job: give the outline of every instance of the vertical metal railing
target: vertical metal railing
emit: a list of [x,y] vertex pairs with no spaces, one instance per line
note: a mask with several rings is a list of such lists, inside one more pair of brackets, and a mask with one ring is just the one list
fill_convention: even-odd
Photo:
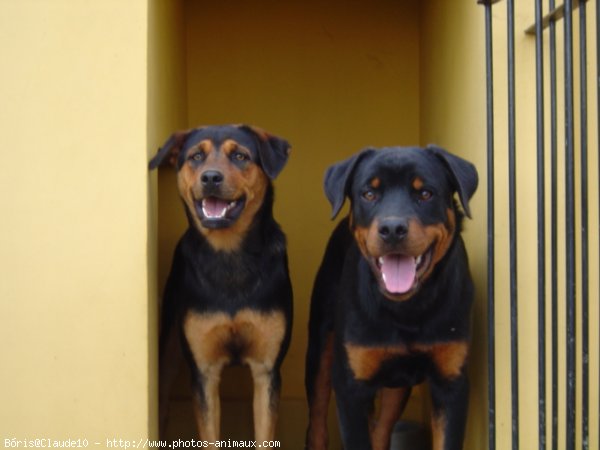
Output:
[[575,450],[576,402],[576,307],[575,301],[576,291],[575,206],[575,160],[574,145],[575,141],[574,130],[574,92],[573,84],[574,80],[573,65],[573,9],[572,0],[565,0],[564,7],[564,75],[565,153],[565,212],[566,290],[566,377],[567,382],[566,391],[566,450]]
[[[556,25],[555,21],[550,21],[549,25],[550,79],[550,121],[551,189],[551,210],[550,214],[551,230],[551,274],[558,274],[558,147],[557,90]],[[552,355],[551,370],[552,386],[551,391],[552,403],[551,450],[558,450],[558,358],[557,358],[559,346],[558,339],[558,277],[553,275],[551,283],[551,343]],[[550,11],[556,9],[555,0],[549,0]]]
[[509,208],[509,253],[510,275],[510,312],[511,372],[512,450],[518,450],[519,446],[519,364],[518,353],[519,349],[518,320],[518,294],[517,245],[517,191],[516,168],[516,95],[515,42],[515,23],[514,0],[507,0],[507,54],[508,104],[508,154]]
[[488,204],[487,219],[487,234],[488,256],[487,274],[488,280],[487,292],[488,300],[487,304],[488,326],[488,419],[489,426],[488,435],[488,448],[491,450],[495,449],[495,417],[496,407],[495,403],[496,395],[495,388],[496,384],[495,379],[495,247],[494,243],[495,229],[495,208],[494,193],[495,179],[494,156],[494,101],[493,78],[493,48],[491,3],[485,5],[486,63],[487,139],[487,200]]
[[581,267],[582,275],[581,308],[582,322],[581,326],[582,354],[581,362],[582,406],[582,449],[587,450],[589,446],[589,324],[588,320],[589,312],[589,263],[588,208],[588,125],[587,98],[588,94],[587,87],[587,26],[586,5],[585,1],[580,3],[579,8],[580,87],[580,157],[581,173],[580,178],[581,200],[580,210],[581,234]]
[[544,82],[543,34],[543,11],[542,0],[535,0],[536,67],[536,109],[537,149],[536,153],[537,159],[537,211],[538,217],[537,226],[538,268],[538,352],[539,356],[538,363],[538,416],[539,450],[546,450],[546,275],[546,210],[545,205],[546,201],[545,194],[546,187],[545,178],[545,123]]
[[[589,206],[591,188],[588,171],[589,148],[588,143],[588,68],[587,13],[586,0],[563,0],[563,4],[557,7],[554,0],[548,0],[549,12],[544,16],[542,0],[533,0],[535,23],[526,33],[535,35],[537,214],[537,246],[538,404],[539,450],[564,448],[572,450],[579,441],[583,450],[590,449],[590,359],[599,355],[590,355],[590,293]],[[519,449],[519,336],[517,250],[517,145],[515,79],[515,22],[514,0],[507,0],[507,57],[508,127],[507,131],[509,248],[510,346],[510,378],[511,402],[511,440],[513,449]],[[488,298],[489,450],[496,450],[496,409],[495,265],[494,138],[494,101],[492,8],[500,0],[478,0],[485,8],[487,102],[488,248]],[[596,52],[597,62],[595,83],[598,108],[600,112],[600,0],[596,0]],[[559,159],[559,123],[558,118],[559,90],[564,96],[564,160]],[[557,63],[557,24],[562,20],[563,78],[559,89]],[[578,49],[574,49],[574,11],[578,7]],[[565,351],[565,375],[559,373],[559,352]],[[544,32],[547,28],[548,68],[544,56]],[[579,74],[578,101],[575,96],[575,72]],[[558,273],[564,275],[564,291],[559,290]],[[559,215],[559,196],[564,196],[564,211]],[[559,341],[563,325],[565,329],[564,347]],[[545,85],[544,73],[549,73],[549,86]],[[548,337],[551,350],[549,359],[546,349]],[[546,86],[550,98],[548,107],[545,98]],[[579,161],[575,154],[576,141],[579,146]],[[550,326],[547,326],[547,310],[549,306]],[[559,412],[564,415],[564,423],[559,421]],[[564,244],[564,257],[558,247]],[[549,173],[547,177],[547,156],[549,156]],[[559,180],[559,170],[563,171],[563,179]],[[578,311],[581,322],[577,331]],[[559,436],[564,436],[565,442],[559,442]],[[600,160],[597,173],[600,180]],[[578,54],[579,66],[574,65]],[[564,391],[558,388],[564,382]],[[577,397],[579,386],[581,398]]]

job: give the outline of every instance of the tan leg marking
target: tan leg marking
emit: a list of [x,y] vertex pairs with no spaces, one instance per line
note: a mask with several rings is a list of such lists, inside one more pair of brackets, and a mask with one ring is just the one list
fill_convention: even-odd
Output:
[[444,450],[446,421],[445,416],[441,415],[435,415],[435,413],[432,417],[432,433],[433,441],[432,450]]
[[220,433],[220,406],[219,391],[220,375],[223,368],[230,360],[226,346],[231,337],[230,318],[225,313],[211,314],[199,314],[191,312],[185,318],[183,324],[184,334],[197,367],[203,378],[203,386],[204,404],[202,408],[201,398],[194,399],[194,409],[200,438],[211,441],[218,440]]
[[212,442],[218,440],[220,436],[220,398],[219,394],[220,376],[223,365],[214,365],[207,373],[203,373],[204,379],[203,389],[204,395],[204,406],[202,409],[200,399],[195,399],[194,406],[194,410],[200,438]]
[[250,310],[245,310],[236,315],[235,322],[238,326],[242,340],[249,344],[243,361],[250,367],[254,382],[254,393],[253,406],[255,438],[258,442],[274,440],[275,428],[277,420],[277,410],[279,398],[279,392],[272,392],[272,372],[285,335],[286,325],[285,317],[281,312],[261,313]]
[[371,439],[373,450],[389,450],[391,434],[395,424],[400,417],[406,406],[411,390],[410,386],[402,388],[385,388],[381,389],[381,401],[380,412],[375,425],[372,430],[371,435]]
[[271,370],[262,364],[250,363],[250,367],[254,383],[253,410],[255,438],[258,442],[269,441],[274,439],[277,419],[277,410],[279,398],[279,392],[271,392]]

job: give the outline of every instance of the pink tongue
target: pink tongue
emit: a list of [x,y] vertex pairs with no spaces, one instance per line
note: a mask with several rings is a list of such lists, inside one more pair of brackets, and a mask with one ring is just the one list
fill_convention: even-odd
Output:
[[228,205],[228,202],[214,197],[210,197],[203,200],[203,208],[204,212],[209,218],[220,217],[224,209],[226,209]]
[[381,266],[381,270],[385,286],[388,292],[398,294],[408,292],[412,287],[414,283],[416,272],[416,266],[414,258],[410,256],[396,255],[387,255],[380,258]]

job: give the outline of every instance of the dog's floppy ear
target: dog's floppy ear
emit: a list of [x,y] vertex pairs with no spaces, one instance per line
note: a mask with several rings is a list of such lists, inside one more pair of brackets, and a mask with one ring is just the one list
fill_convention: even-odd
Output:
[[257,127],[246,125],[240,125],[239,128],[252,134],[257,138],[259,143],[258,148],[258,154],[261,165],[265,173],[271,180],[275,179],[284,167],[287,162],[291,150],[291,146],[286,140],[270,134]]
[[452,176],[454,190],[459,194],[459,198],[463,209],[466,215],[471,218],[470,208],[468,203],[476,190],[478,183],[478,174],[474,165],[464,159],[452,154],[441,148],[434,145],[430,145],[425,149],[432,153],[443,161]]
[[158,149],[157,154],[153,157],[149,163],[149,170],[152,170],[166,163],[170,163],[171,165],[176,166],[179,153],[185,141],[191,130],[186,130],[184,131],[178,131],[173,133],[162,146]]
[[333,165],[326,170],[324,181],[324,187],[325,193],[332,207],[332,219],[334,219],[342,208],[346,196],[350,194],[349,189],[353,173],[359,162],[367,156],[375,152],[373,148],[367,148],[347,159]]

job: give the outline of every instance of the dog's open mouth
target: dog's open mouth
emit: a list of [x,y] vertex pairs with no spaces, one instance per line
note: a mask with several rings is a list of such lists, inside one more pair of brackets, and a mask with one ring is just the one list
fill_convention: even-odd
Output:
[[196,201],[196,208],[198,215],[201,219],[202,225],[208,228],[224,228],[229,226],[235,222],[243,210],[246,201],[244,196],[236,200],[228,200],[216,197],[210,196]]
[[397,253],[393,253],[381,256],[375,260],[375,265],[379,273],[381,285],[389,294],[396,295],[406,294],[418,288],[421,277],[427,272],[432,260],[433,246],[431,246],[426,252],[416,257]]

